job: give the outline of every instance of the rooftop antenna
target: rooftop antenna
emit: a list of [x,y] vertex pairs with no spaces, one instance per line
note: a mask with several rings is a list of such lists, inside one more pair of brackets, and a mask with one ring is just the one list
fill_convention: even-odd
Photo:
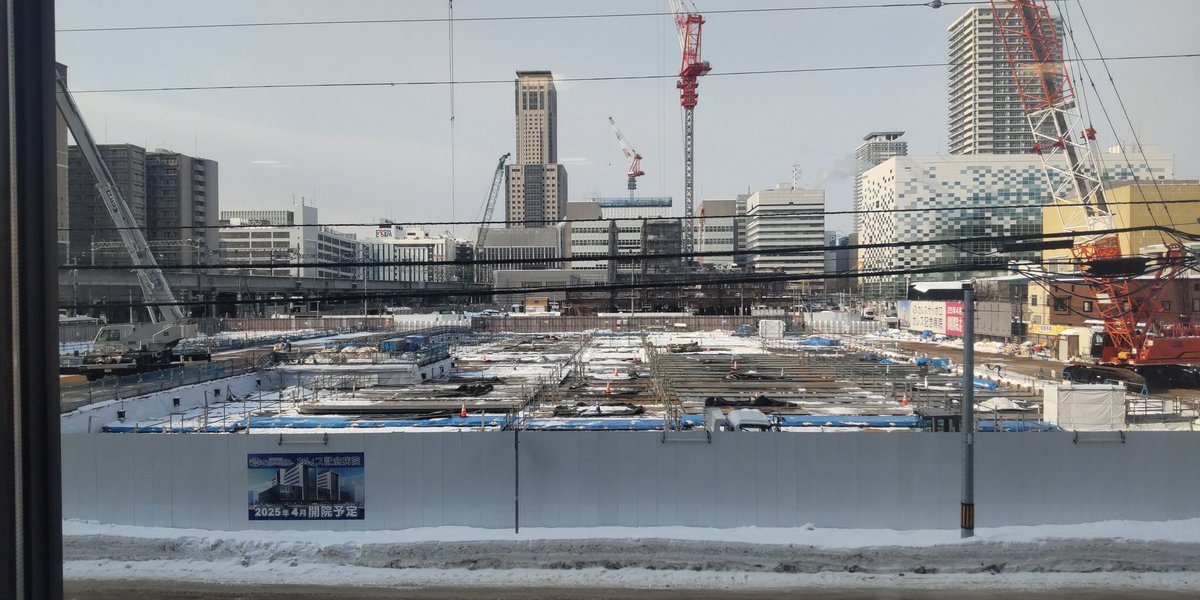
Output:
[[799,163],[792,164],[792,189],[800,189],[800,179],[803,172]]

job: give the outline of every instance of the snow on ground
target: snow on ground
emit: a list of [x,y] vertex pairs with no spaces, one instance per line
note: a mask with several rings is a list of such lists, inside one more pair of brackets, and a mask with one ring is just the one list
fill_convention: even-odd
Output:
[[779,589],[812,586],[893,589],[951,589],[984,582],[991,589],[1051,589],[1097,587],[1121,589],[1192,590],[1200,588],[1195,558],[1200,552],[1200,519],[1168,522],[1117,521],[1072,525],[984,528],[971,540],[961,541],[957,530],[857,530],[813,528],[710,528],[664,527],[527,528],[520,531],[451,527],[382,531],[216,531],[104,525],[77,521],[64,521],[65,576],[70,579],[105,580],[128,579],[183,581],[379,586],[555,586],[653,588]]
[[102,524],[90,521],[64,520],[64,535],[69,537],[96,536],[163,539],[208,538],[240,543],[279,544],[315,543],[325,545],[436,542],[628,539],[660,539],[758,544],[788,544],[841,549],[889,546],[925,547],[996,542],[1038,542],[1057,539],[1079,539],[1149,541],[1200,544],[1200,518],[1174,521],[1108,521],[1089,523],[979,528],[973,538],[963,541],[957,529],[935,530],[850,529],[820,528],[810,525],[796,528],[780,527],[707,528],[701,527],[525,527],[518,534],[510,530],[469,527],[431,527],[384,531],[256,530],[224,531]]

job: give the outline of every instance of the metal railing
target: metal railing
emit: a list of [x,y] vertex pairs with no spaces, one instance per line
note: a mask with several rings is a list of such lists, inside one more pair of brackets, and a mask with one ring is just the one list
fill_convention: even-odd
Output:
[[112,376],[89,382],[64,386],[61,390],[60,399],[62,412],[67,412],[84,405],[103,401],[140,396],[186,385],[191,385],[258,371],[264,368],[260,362],[250,357],[206,363],[199,363],[144,373],[121,376]]

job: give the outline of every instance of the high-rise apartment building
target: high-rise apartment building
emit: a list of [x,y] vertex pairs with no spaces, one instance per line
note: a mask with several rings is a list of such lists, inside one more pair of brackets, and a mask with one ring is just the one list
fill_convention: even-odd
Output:
[[[70,258],[84,264],[112,265],[131,263],[112,218],[100,198],[95,179],[78,146],[70,146],[68,150],[68,210]],[[99,145],[100,153],[139,226],[145,227],[147,214],[146,177],[146,153],[144,148],[130,144]]]
[[505,198],[506,216],[509,226],[545,226],[561,220],[564,213],[567,194],[567,176],[564,166],[557,163],[557,96],[551,71],[518,71],[515,83],[516,145],[516,162],[506,167],[506,193]]
[[219,247],[218,163],[214,160],[192,157],[167,150],[159,149],[146,154],[146,189],[147,239],[161,257],[160,263],[171,265],[192,265],[210,261]]
[[[856,211],[862,211],[862,198],[861,193],[863,173],[872,168],[893,157],[907,155],[907,142],[899,139],[906,132],[900,131],[885,131],[883,132],[872,132],[863,137],[863,143],[856,149],[855,154],[857,165],[854,186],[853,206]],[[854,225],[857,230],[861,217],[859,213],[854,214]]]
[[[1002,41],[993,10],[990,6],[977,6],[969,9],[949,27],[948,55],[949,61],[948,96],[949,101],[948,148],[950,154],[1022,154],[1030,152],[1034,142]],[[1055,28],[1060,40],[1063,32],[1061,20],[1055,18]],[[1009,2],[998,2],[1002,9]]]

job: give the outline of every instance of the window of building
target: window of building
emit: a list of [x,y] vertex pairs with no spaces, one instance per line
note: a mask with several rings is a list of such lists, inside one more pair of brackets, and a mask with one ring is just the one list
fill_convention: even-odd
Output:
[[1200,298],[1192,298],[1192,312],[1200,312]]
[[1161,304],[1163,310],[1168,311],[1171,309],[1171,302],[1167,300],[1163,300]]
[[1067,312],[1069,303],[1069,298],[1062,298],[1054,297],[1053,300],[1053,307],[1055,311],[1062,312]]
[[1033,306],[1038,306],[1038,297],[1035,293],[1030,296],[1030,305]]
[[1082,304],[1082,309],[1084,313],[1089,313],[1093,311],[1093,302],[1089,300],[1085,300]]

